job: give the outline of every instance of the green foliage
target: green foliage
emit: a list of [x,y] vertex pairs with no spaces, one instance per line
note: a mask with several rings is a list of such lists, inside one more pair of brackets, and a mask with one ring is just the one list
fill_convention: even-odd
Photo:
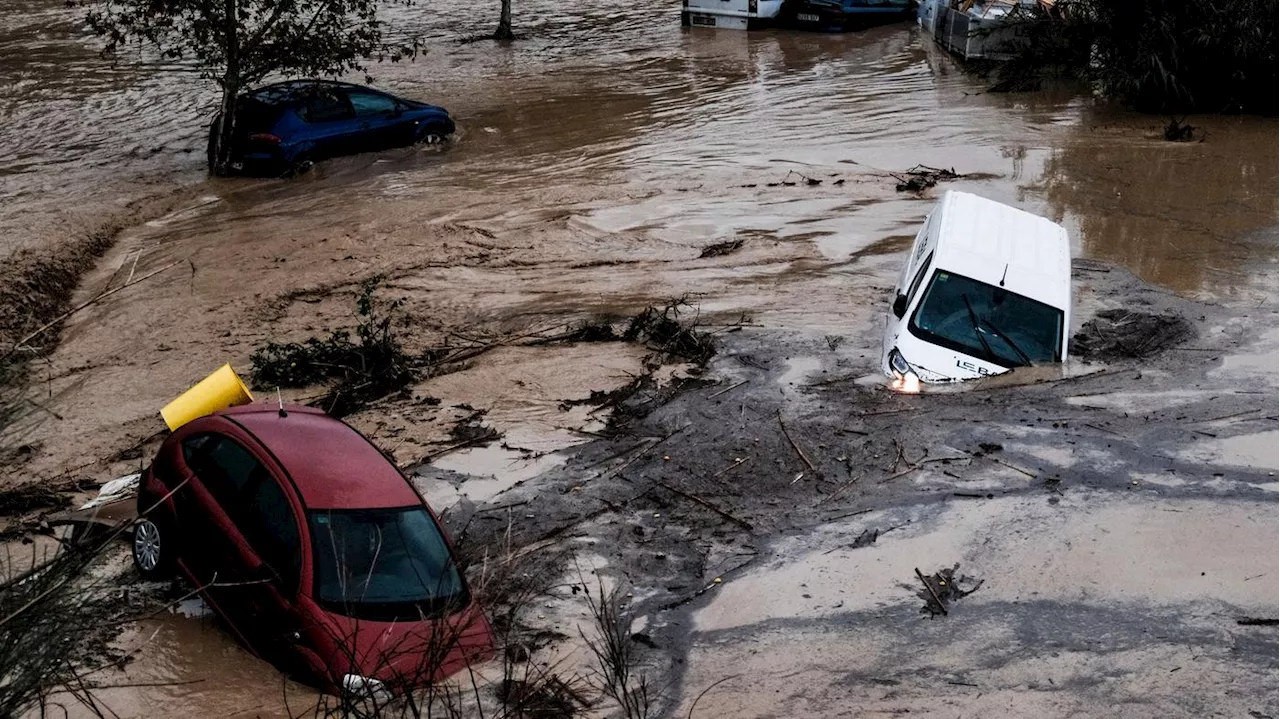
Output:
[[166,59],[193,60],[205,77],[237,90],[275,74],[300,77],[334,76],[363,68],[363,58],[380,56],[395,60],[416,52],[415,46],[384,46],[381,25],[377,18],[378,0],[93,0],[87,20],[91,29],[105,40],[108,54],[134,42],[153,47]]
[[1027,42],[1015,49],[1015,58],[999,70],[1000,81],[1035,75],[1059,75],[1085,80],[1105,96],[1120,99],[1140,110],[1150,112],[1252,112],[1270,114],[1276,113],[1277,63],[1277,0],[1219,0],[1209,3],[1192,0],[1072,0],[1059,2],[1052,19],[1040,10],[1021,20]]
[[317,404],[335,416],[343,416],[357,410],[369,402],[401,390],[417,378],[420,360],[405,353],[391,330],[403,301],[397,299],[381,307],[375,302],[374,294],[382,279],[375,277],[364,282],[356,302],[355,341],[348,330],[334,330],[325,338],[311,338],[299,343],[269,342],[251,354],[253,384],[258,388],[303,387],[333,381],[331,389]]

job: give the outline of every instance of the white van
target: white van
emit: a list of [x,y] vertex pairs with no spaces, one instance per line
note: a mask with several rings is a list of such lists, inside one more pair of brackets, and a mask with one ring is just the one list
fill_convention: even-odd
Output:
[[782,8],[783,0],[684,0],[682,12],[682,25],[687,26],[745,30],[771,26]]
[[1066,229],[1044,218],[971,194],[949,190],[928,215],[914,242],[895,290],[883,344],[882,369],[901,391],[918,391],[920,382],[952,382],[1003,373],[1015,367],[1061,362],[1065,359],[1071,315],[1071,256]]

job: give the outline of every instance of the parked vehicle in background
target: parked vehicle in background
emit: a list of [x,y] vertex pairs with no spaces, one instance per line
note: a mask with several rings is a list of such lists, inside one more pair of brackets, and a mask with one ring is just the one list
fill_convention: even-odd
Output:
[[681,18],[683,26],[746,30],[755,29],[772,26],[783,5],[783,0],[684,0]]
[[141,478],[133,546],[134,562],[145,577],[159,577],[176,568],[200,590],[207,603],[246,647],[293,675],[332,691],[398,691],[452,674],[492,650],[492,632],[479,606],[474,602],[445,535],[433,513],[399,470],[362,435],[342,422],[312,408],[258,404],[222,410],[183,425],[166,440]]
[[1026,43],[1025,29],[1014,20],[1030,17],[1030,10],[1042,0],[920,0],[917,10],[917,22],[937,43],[950,52],[966,60],[977,59],[1002,60],[1011,58],[1016,47]]
[[825,32],[842,32],[895,22],[909,18],[913,9],[913,0],[787,0],[779,16],[779,25],[798,29]]
[[[455,132],[455,123],[444,108],[398,97],[371,88],[340,82],[306,80],[273,84],[247,92],[237,100],[230,169],[244,174],[277,175],[304,167],[309,163],[336,156],[407,146],[417,143],[439,143]],[[212,170],[219,121],[216,117],[210,128],[208,158]]]
[[1049,220],[994,201],[963,192],[948,191],[930,213],[915,240],[896,287],[883,347],[882,368],[899,390],[918,391],[920,382],[949,382],[999,374],[1016,367],[1061,362],[1066,356],[1072,304],[1070,247],[1066,230]]

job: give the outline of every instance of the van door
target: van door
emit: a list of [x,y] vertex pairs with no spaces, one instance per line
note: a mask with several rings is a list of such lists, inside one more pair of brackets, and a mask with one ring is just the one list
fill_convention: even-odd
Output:
[[[932,256],[932,249],[936,243],[933,231],[935,219],[939,213],[935,208],[924,220],[914,240],[891,298],[891,305],[897,302],[899,296],[907,295],[906,306],[910,304],[913,293],[909,291],[912,285],[917,286],[921,268],[927,266]],[[886,317],[886,323],[883,338],[882,359],[886,359],[889,351],[895,347],[899,335],[905,323],[891,311]]]
[[904,305],[905,311],[901,317],[892,317],[886,332],[884,352],[887,353],[896,346],[899,337],[909,321],[911,309],[916,300],[922,286],[932,270],[933,253],[929,252],[922,260],[905,292],[906,299]]

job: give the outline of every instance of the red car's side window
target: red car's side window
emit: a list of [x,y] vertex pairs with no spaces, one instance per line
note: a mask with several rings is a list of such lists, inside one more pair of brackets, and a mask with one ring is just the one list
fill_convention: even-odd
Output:
[[235,518],[236,523],[260,558],[275,571],[287,593],[292,594],[298,587],[301,560],[298,525],[291,504],[276,480],[264,471],[249,488],[240,516]]
[[275,478],[250,452],[232,439],[221,435],[206,434],[193,436],[183,442],[183,452],[188,465],[226,513],[257,556],[275,571],[287,592],[292,593],[297,587],[300,568],[299,530],[292,506]]
[[[262,471],[260,464],[247,450],[228,438],[218,435],[200,435],[184,441],[184,452],[188,465],[208,491],[233,518],[239,497],[255,471]],[[189,451],[187,444],[193,445]]]

